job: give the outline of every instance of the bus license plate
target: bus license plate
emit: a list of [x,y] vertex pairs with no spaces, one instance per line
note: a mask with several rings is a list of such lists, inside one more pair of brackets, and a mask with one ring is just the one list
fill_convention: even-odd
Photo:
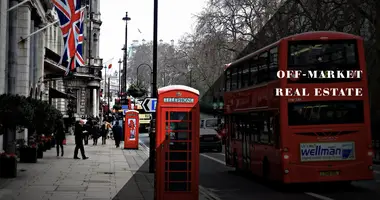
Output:
[[336,176],[340,175],[340,171],[321,171],[320,174],[320,176]]

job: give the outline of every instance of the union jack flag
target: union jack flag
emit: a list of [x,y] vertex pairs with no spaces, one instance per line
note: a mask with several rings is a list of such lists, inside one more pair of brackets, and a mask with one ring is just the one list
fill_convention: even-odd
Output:
[[70,72],[68,71],[73,71],[76,67],[86,65],[82,56],[83,46],[83,33],[84,11],[85,7],[81,8],[81,0],[53,0],[54,5],[57,12],[64,42],[64,48],[63,53],[59,64],[67,63],[65,76]]

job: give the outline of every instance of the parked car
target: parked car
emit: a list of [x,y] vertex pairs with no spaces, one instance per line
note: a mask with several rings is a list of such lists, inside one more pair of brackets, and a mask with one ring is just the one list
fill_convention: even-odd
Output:
[[208,118],[204,119],[201,119],[201,128],[211,128],[213,129],[221,136],[222,140],[222,144],[224,144],[225,143],[226,131],[223,120],[219,120],[216,118]]
[[[203,119],[205,120],[201,120],[200,137],[200,150],[201,152],[207,150],[215,150],[218,152],[222,152],[222,139],[220,135],[216,131],[214,126],[210,126],[214,123],[208,122],[213,120],[205,119]],[[203,125],[202,126],[202,121],[203,121]]]

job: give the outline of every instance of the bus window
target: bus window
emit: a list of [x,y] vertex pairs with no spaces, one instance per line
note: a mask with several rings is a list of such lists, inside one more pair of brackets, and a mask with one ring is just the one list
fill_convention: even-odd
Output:
[[237,78],[238,76],[237,81],[237,89],[243,88],[242,87],[242,71],[241,66],[238,66],[236,70],[237,70]]
[[[314,125],[337,124],[345,124],[360,123],[364,123],[364,112],[363,101],[325,101],[321,102],[305,102],[289,103],[288,108],[288,116],[289,126],[306,125]],[[306,107],[310,111],[306,116],[305,114]]]
[[249,66],[248,64],[244,64],[244,66],[242,70],[241,83],[241,88],[244,88],[248,86],[249,80]]
[[[304,74],[308,71],[317,70],[359,70],[360,68],[358,57],[357,45],[356,40],[333,40],[323,41],[317,40],[319,41],[295,41],[289,42],[288,53],[288,70],[302,70]],[[350,79],[344,78],[320,78],[304,76],[306,77],[301,77],[299,79],[295,80],[288,79],[288,82],[307,83],[327,83],[336,82],[359,81],[362,79],[354,78]]]
[[230,116],[231,127],[230,134],[232,139],[236,139],[236,129],[237,131],[236,117],[234,116]]
[[268,70],[268,52],[263,52],[265,53],[260,54],[258,64],[258,84],[259,84],[263,82],[268,81],[268,75],[269,77]]
[[258,67],[257,63],[258,61],[258,57],[256,57],[249,63],[251,63],[250,66],[250,71],[249,86],[256,85],[258,81]]
[[280,117],[279,113],[276,113],[274,117],[272,118],[273,134],[273,141],[276,148],[280,148],[280,126],[279,115]]
[[269,122],[269,118],[267,114],[268,113],[262,113],[262,117],[258,121],[258,125],[260,128],[260,142],[264,144],[268,144],[270,143],[270,139]]
[[276,80],[277,78],[277,72],[279,68],[278,67],[278,49],[277,47],[270,49],[270,55],[269,72],[269,80]]
[[232,68],[231,71],[231,83],[232,81],[231,86],[231,90],[236,90],[237,88],[238,81],[238,77],[237,68]]
[[225,91],[230,91],[231,87],[231,73],[230,69],[227,69],[225,73],[226,80],[225,81]]
[[261,117],[258,112],[253,112],[251,113],[249,118],[251,122],[251,127],[253,139],[254,144],[255,143],[260,143],[261,135],[261,130],[260,119]]

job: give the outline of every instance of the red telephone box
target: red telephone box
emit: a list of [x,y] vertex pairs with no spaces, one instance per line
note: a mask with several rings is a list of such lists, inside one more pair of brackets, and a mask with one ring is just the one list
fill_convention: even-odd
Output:
[[200,113],[198,101],[199,95],[199,91],[190,87],[179,85],[174,85],[158,89],[158,96],[156,120],[156,162],[155,185],[155,200],[199,200],[199,147]]
[[138,149],[139,143],[139,112],[135,110],[127,110],[125,114],[125,119],[124,138],[124,149]]

